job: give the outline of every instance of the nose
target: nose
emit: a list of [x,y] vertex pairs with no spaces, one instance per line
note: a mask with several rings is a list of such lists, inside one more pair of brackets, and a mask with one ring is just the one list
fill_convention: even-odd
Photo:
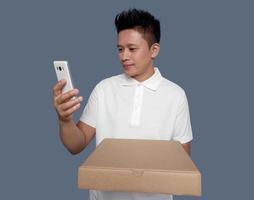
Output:
[[123,50],[120,54],[120,58],[122,62],[127,61],[125,60],[129,60],[130,56],[130,52],[129,51],[125,49],[126,50]]

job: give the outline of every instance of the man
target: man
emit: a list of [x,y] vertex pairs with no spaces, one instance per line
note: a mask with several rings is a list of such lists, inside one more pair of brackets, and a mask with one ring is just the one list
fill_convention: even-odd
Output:
[[[154,67],[153,62],[160,50],[160,22],[152,16],[149,12],[135,9],[122,12],[116,16],[115,23],[118,35],[117,42],[118,53],[119,59],[123,67],[124,73],[119,75],[108,78],[97,84],[90,96],[79,122],[75,124],[72,119],[72,115],[80,106],[83,97],[71,98],[78,95],[77,88],[63,95],[61,91],[66,82],[63,80],[59,81],[54,87],[54,105],[58,115],[60,130],[60,137],[64,145],[72,154],[76,154],[80,152],[87,146],[94,136],[96,136],[96,146],[105,138],[153,139],[168,140],[176,140],[180,141],[186,151],[190,154],[190,142],[192,139],[192,133],[187,99],[184,90],[177,85],[161,76],[159,69]],[[90,190],[90,200],[168,200],[172,199],[172,195],[118,192],[105,192]]]

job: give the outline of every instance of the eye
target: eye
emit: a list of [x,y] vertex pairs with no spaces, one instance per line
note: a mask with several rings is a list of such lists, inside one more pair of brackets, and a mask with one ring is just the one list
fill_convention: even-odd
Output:
[[129,48],[129,50],[133,52],[137,50],[137,48]]
[[118,52],[122,52],[124,50],[122,48],[118,48]]

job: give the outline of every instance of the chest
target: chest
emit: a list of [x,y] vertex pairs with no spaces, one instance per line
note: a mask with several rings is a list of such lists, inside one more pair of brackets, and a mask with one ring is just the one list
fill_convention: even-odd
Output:
[[104,120],[108,120],[112,123],[121,126],[130,126],[148,128],[152,129],[155,128],[163,128],[173,124],[175,119],[177,102],[173,95],[169,94],[162,90],[153,91],[143,86],[139,87],[137,86],[135,87],[123,87],[119,89],[105,90],[102,97],[99,101],[99,105],[100,113],[103,113]]

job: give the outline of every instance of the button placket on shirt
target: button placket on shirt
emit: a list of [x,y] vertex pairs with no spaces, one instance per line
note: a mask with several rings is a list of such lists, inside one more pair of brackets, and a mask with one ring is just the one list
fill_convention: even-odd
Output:
[[133,108],[131,118],[131,123],[129,123],[133,126],[137,126],[140,125],[140,118],[142,105],[143,97],[144,86],[141,84],[140,84],[136,86],[134,98],[133,103]]

